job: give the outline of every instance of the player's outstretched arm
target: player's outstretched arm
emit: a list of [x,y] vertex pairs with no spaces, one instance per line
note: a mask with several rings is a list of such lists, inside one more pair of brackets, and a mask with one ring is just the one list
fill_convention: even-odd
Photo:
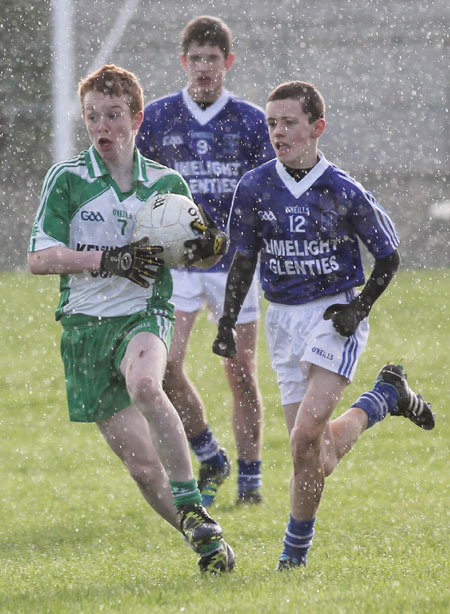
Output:
[[360,322],[369,315],[371,309],[374,303],[384,291],[394,276],[400,264],[400,259],[397,249],[392,254],[384,258],[376,259],[373,270],[366,284],[360,294],[347,304],[334,304],[329,306],[325,311],[323,316],[324,320],[331,319],[337,332],[343,336],[348,337],[354,334]]
[[148,287],[149,283],[146,278],[157,278],[155,267],[164,265],[164,261],[156,256],[164,251],[161,246],[146,246],[146,237],[140,241],[125,246],[104,251],[78,251],[62,246],[56,246],[28,254],[27,261],[31,273],[39,275],[54,274],[64,274],[79,273],[85,271],[104,271],[114,275],[122,276],[143,287]]
[[213,345],[213,352],[221,356],[231,358],[236,355],[236,340],[237,336],[235,328],[237,319],[241,308],[247,294],[253,278],[257,262],[258,255],[248,258],[236,252],[228,274],[227,280],[223,314],[219,321],[218,328],[218,333]]
[[99,271],[102,253],[95,251],[76,251],[64,246],[55,246],[45,249],[28,253],[27,260],[27,264],[32,274],[39,275],[79,273],[85,271]]

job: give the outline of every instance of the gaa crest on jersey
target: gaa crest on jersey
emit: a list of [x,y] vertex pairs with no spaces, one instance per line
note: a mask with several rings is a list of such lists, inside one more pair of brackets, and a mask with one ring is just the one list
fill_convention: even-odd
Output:
[[257,213],[259,217],[262,221],[269,221],[267,222],[277,221],[277,219],[273,211],[269,210],[258,210]]
[[100,211],[82,210],[81,213],[81,218],[83,221],[98,222],[105,222],[105,220]]
[[163,146],[179,146],[184,144],[183,136],[180,134],[168,134],[170,135],[165,135],[163,138]]
[[328,234],[334,234],[337,228],[339,217],[337,212],[333,210],[328,210],[321,213],[321,217],[320,228],[321,232],[325,232]]

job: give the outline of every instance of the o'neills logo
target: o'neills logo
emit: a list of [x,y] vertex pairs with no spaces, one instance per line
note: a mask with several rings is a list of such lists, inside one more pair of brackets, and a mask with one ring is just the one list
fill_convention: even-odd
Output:
[[322,357],[328,360],[333,360],[333,354],[325,351],[317,347],[313,347],[312,350],[313,353],[317,354]]

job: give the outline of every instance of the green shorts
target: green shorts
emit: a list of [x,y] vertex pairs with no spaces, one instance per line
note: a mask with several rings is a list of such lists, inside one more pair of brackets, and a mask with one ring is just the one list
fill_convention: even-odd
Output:
[[131,401],[127,391],[125,379],[120,371],[120,365],[129,342],[139,332],[150,332],[159,337],[169,350],[175,322],[174,316],[169,304],[167,310],[157,309],[122,317],[99,318],[81,315],[64,316],[61,320],[63,327],[61,342],[61,353],[64,365],[66,386],[70,420],[77,422],[95,422],[107,418],[130,405]]

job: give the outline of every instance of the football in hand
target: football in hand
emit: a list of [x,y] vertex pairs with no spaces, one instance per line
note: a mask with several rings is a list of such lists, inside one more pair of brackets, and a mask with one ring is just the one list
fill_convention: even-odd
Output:
[[165,266],[172,268],[185,267],[185,256],[186,250],[185,241],[198,238],[200,233],[191,227],[191,223],[196,220],[205,223],[196,204],[185,196],[173,193],[157,194],[149,199],[137,212],[133,234],[134,242],[148,236],[148,245],[161,245],[164,250],[160,257],[164,260]]

